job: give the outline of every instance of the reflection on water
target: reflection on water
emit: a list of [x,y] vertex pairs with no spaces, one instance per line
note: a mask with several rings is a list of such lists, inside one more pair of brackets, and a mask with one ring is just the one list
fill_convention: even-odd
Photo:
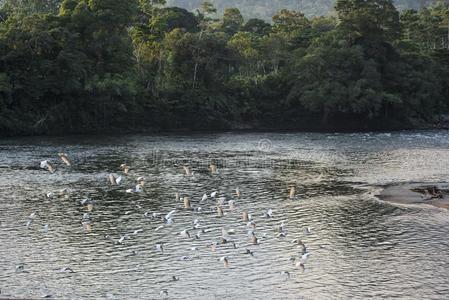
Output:
[[[449,225],[449,211],[432,208],[403,207],[377,201],[372,194],[380,184],[407,181],[447,181],[449,173],[449,134],[443,131],[382,134],[212,134],[208,135],[41,138],[12,139],[0,141],[0,194],[1,200],[0,297],[40,297],[49,293],[55,298],[158,299],[162,290],[167,290],[169,299],[342,299],[383,298],[447,299],[449,295]],[[199,204],[202,194],[216,191],[237,203],[236,212],[224,206],[225,217],[218,219],[213,199]],[[107,175],[111,172],[119,173],[121,163],[130,164],[131,170],[121,186],[107,186]],[[254,246],[240,217],[245,209],[251,213],[257,225],[255,231],[260,243]],[[300,258],[301,248],[291,242],[297,238],[305,243],[310,254],[304,270],[296,268],[290,257]],[[88,210],[79,203],[87,194],[95,201],[90,217],[91,231],[83,229],[83,216]],[[217,246],[216,252],[211,251],[210,244],[220,239],[222,228],[236,230],[231,237],[238,249],[230,243]],[[166,214],[174,208],[179,208],[173,217],[174,223],[157,230],[164,223],[161,218],[144,217],[145,212]],[[190,196],[193,207],[202,206],[201,212],[182,209],[183,203],[175,199],[175,192]],[[138,176],[146,176],[145,193],[129,194],[124,191],[133,187]],[[53,175],[38,168],[41,160],[49,158],[57,163],[58,171]],[[67,152],[74,163],[72,168],[64,167],[57,159],[57,152]],[[204,229],[199,239],[185,239],[175,234],[189,228],[192,235]],[[57,193],[64,188],[71,188],[70,196],[46,198],[48,192]],[[280,238],[275,230],[284,220],[287,236]],[[182,167],[186,162],[192,166],[193,176],[183,176]],[[294,201],[287,198],[289,186],[295,186],[298,196]],[[212,160],[219,166],[219,174],[212,174],[207,170]],[[28,230],[26,225],[31,212],[38,213]],[[220,259],[223,255],[229,258],[229,268],[224,268]],[[268,219],[263,216],[269,208],[273,209],[273,218]],[[163,253],[154,249],[157,243],[163,243]],[[61,272],[62,267],[71,267],[75,273]],[[235,196],[236,186],[243,193],[240,199]],[[192,229],[195,218],[199,220],[200,228]],[[24,264],[24,272],[16,272],[16,266]],[[284,270],[290,272],[290,279],[281,274]],[[305,233],[305,227],[312,227],[310,235]],[[245,254],[248,248],[255,256]]]

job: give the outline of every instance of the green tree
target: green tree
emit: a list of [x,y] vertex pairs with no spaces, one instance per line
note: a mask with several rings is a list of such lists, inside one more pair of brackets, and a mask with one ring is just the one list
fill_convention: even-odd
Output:
[[256,34],[260,36],[267,35],[271,32],[271,25],[268,23],[260,19],[249,19],[242,28],[242,31]]
[[229,9],[225,9],[222,22],[222,30],[231,35],[232,35],[238,32],[243,25],[244,21],[243,17],[240,12],[237,8],[227,8]]
[[335,8],[337,12],[340,27],[356,37],[362,37],[372,39],[385,40],[392,41],[396,39],[400,36],[400,31],[399,14],[394,5],[392,0],[338,0]]

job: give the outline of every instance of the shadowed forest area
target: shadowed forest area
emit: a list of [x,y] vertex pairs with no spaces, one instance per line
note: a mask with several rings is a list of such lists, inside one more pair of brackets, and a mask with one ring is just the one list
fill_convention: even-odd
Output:
[[[280,9],[269,22],[263,13],[261,19],[242,14],[238,8],[222,8],[224,1],[215,1],[220,11],[210,2],[192,4],[193,11],[167,6],[181,1],[147,0],[100,0],[29,1],[3,0],[0,16],[0,136],[14,135],[171,130],[281,129],[304,130],[368,130],[418,128],[435,125],[449,108],[449,1],[396,1],[401,10],[396,9],[392,0],[369,0],[308,1],[329,8],[321,10],[329,15],[313,17],[296,10]],[[271,9],[284,1],[264,1]]]

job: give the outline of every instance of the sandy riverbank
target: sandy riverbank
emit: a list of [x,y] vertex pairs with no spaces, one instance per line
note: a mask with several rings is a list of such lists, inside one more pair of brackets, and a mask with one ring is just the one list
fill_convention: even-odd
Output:
[[377,197],[382,200],[394,203],[419,205],[419,204],[436,206],[437,207],[449,209],[449,183],[406,183],[387,186],[385,188]]

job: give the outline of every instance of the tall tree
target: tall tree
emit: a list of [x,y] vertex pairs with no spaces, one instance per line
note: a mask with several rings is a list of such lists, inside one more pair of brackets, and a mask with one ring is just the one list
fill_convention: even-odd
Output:
[[243,16],[241,15],[240,11],[236,8],[226,8],[224,12],[222,23],[222,30],[231,35],[235,34],[238,30],[239,31],[242,26],[244,22]]
[[395,7],[392,0],[338,0],[336,4],[336,9],[339,21],[339,26],[350,33],[360,37],[374,39],[387,40],[391,41],[397,39],[400,35],[399,13]]

